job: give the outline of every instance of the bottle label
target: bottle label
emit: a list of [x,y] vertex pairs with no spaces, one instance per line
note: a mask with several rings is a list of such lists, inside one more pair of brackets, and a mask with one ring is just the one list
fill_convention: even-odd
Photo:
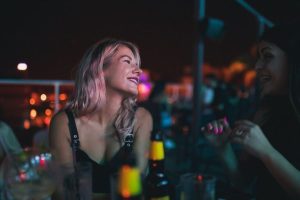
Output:
[[163,142],[161,141],[153,141],[151,142],[149,159],[154,160],[163,160],[165,156],[164,157],[164,153]]

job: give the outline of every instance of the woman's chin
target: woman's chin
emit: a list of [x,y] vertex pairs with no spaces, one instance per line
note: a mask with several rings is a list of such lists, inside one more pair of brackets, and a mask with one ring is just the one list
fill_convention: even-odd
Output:
[[138,95],[138,91],[137,90],[135,91],[130,90],[132,91],[127,91],[125,96],[127,97],[125,98],[136,98]]

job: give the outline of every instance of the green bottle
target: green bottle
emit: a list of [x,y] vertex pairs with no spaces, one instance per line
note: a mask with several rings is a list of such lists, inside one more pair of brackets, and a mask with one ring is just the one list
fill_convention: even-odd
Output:
[[164,146],[162,136],[163,135],[159,132],[153,132],[151,136],[151,140],[149,156],[149,173],[146,178],[145,181],[145,199],[148,200],[170,200],[170,183],[165,173],[164,162],[165,157],[164,152]]

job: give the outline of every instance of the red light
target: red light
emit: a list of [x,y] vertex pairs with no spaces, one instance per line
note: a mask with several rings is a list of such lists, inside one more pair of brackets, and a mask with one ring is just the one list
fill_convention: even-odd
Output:
[[40,167],[45,167],[46,165],[45,157],[43,156],[40,157],[40,162],[39,163]]
[[202,182],[203,178],[203,176],[201,175],[197,175],[197,180],[200,182]]
[[123,190],[122,193],[122,197],[127,198],[131,197],[130,196],[130,192],[127,190]]
[[26,180],[27,176],[25,172],[23,171],[21,171],[19,175],[19,177],[21,181],[21,182]]

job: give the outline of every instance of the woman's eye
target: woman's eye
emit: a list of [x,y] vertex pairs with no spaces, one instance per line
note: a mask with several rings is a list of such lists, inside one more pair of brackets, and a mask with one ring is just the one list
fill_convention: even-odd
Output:
[[273,58],[273,54],[267,53],[263,55],[263,59],[266,60],[271,60],[269,59]]
[[130,64],[130,61],[128,60],[125,60],[123,61],[127,63]]

